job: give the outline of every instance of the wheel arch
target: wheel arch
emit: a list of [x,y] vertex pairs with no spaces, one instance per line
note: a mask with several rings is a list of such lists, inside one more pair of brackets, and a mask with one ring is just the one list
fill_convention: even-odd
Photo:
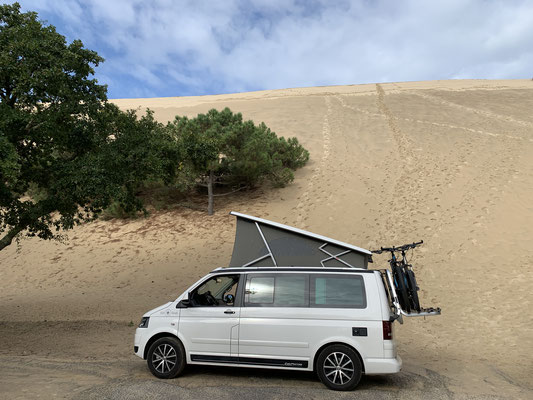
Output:
[[322,351],[326,348],[330,346],[337,345],[343,345],[350,348],[351,349],[355,352],[358,357],[361,364],[363,374],[364,372],[365,374],[365,365],[362,357],[359,351],[352,345],[345,342],[337,341],[334,341],[323,344],[315,353],[313,359],[313,371],[316,371],[316,364],[319,356]]
[[151,337],[147,342],[144,348],[143,357],[146,360],[149,349],[154,342],[159,339],[165,337],[171,337],[177,339],[181,344],[183,347],[183,343],[178,336],[172,333],[168,332],[159,332]]

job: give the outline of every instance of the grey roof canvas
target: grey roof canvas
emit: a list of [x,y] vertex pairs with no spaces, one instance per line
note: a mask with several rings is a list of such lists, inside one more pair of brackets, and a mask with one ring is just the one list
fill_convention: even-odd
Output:
[[237,217],[237,226],[234,247],[230,267],[244,267],[297,266],[355,268],[367,268],[372,253],[368,250],[320,235],[286,225],[236,212],[229,213]]

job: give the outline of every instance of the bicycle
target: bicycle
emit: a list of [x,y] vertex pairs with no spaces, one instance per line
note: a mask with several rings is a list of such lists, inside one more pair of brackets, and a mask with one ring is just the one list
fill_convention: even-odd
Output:
[[[391,258],[389,261],[391,268],[395,289],[400,305],[404,311],[408,313],[412,310],[414,310],[419,313],[421,312],[421,308],[417,291],[419,290],[416,280],[412,265],[408,263],[406,256],[406,251],[423,244],[423,241],[420,241],[396,247],[395,246],[372,251],[373,253],[380,254],[386,251],[391,252]],[[400,261],[396,256],[396,252],[401,252],[402,257]]]

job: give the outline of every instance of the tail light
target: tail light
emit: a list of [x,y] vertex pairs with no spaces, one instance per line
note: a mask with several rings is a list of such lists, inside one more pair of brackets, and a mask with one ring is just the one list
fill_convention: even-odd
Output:
[[383,327],[383,340],[392,340],[392,322],[388,321],[382,321]]

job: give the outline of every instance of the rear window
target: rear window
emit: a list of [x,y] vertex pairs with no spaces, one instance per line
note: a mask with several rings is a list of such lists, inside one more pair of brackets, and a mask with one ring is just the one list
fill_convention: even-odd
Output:
[[359,275],[318,275],[312,274],[310,282],[311,307],[342,308],[366,308],[366,295],[363,277]]
[[245,306],[296,307],[307,307],[309,304],[308,274],[280,274],[278,275],[249,275],[247,281],[245,295]]

